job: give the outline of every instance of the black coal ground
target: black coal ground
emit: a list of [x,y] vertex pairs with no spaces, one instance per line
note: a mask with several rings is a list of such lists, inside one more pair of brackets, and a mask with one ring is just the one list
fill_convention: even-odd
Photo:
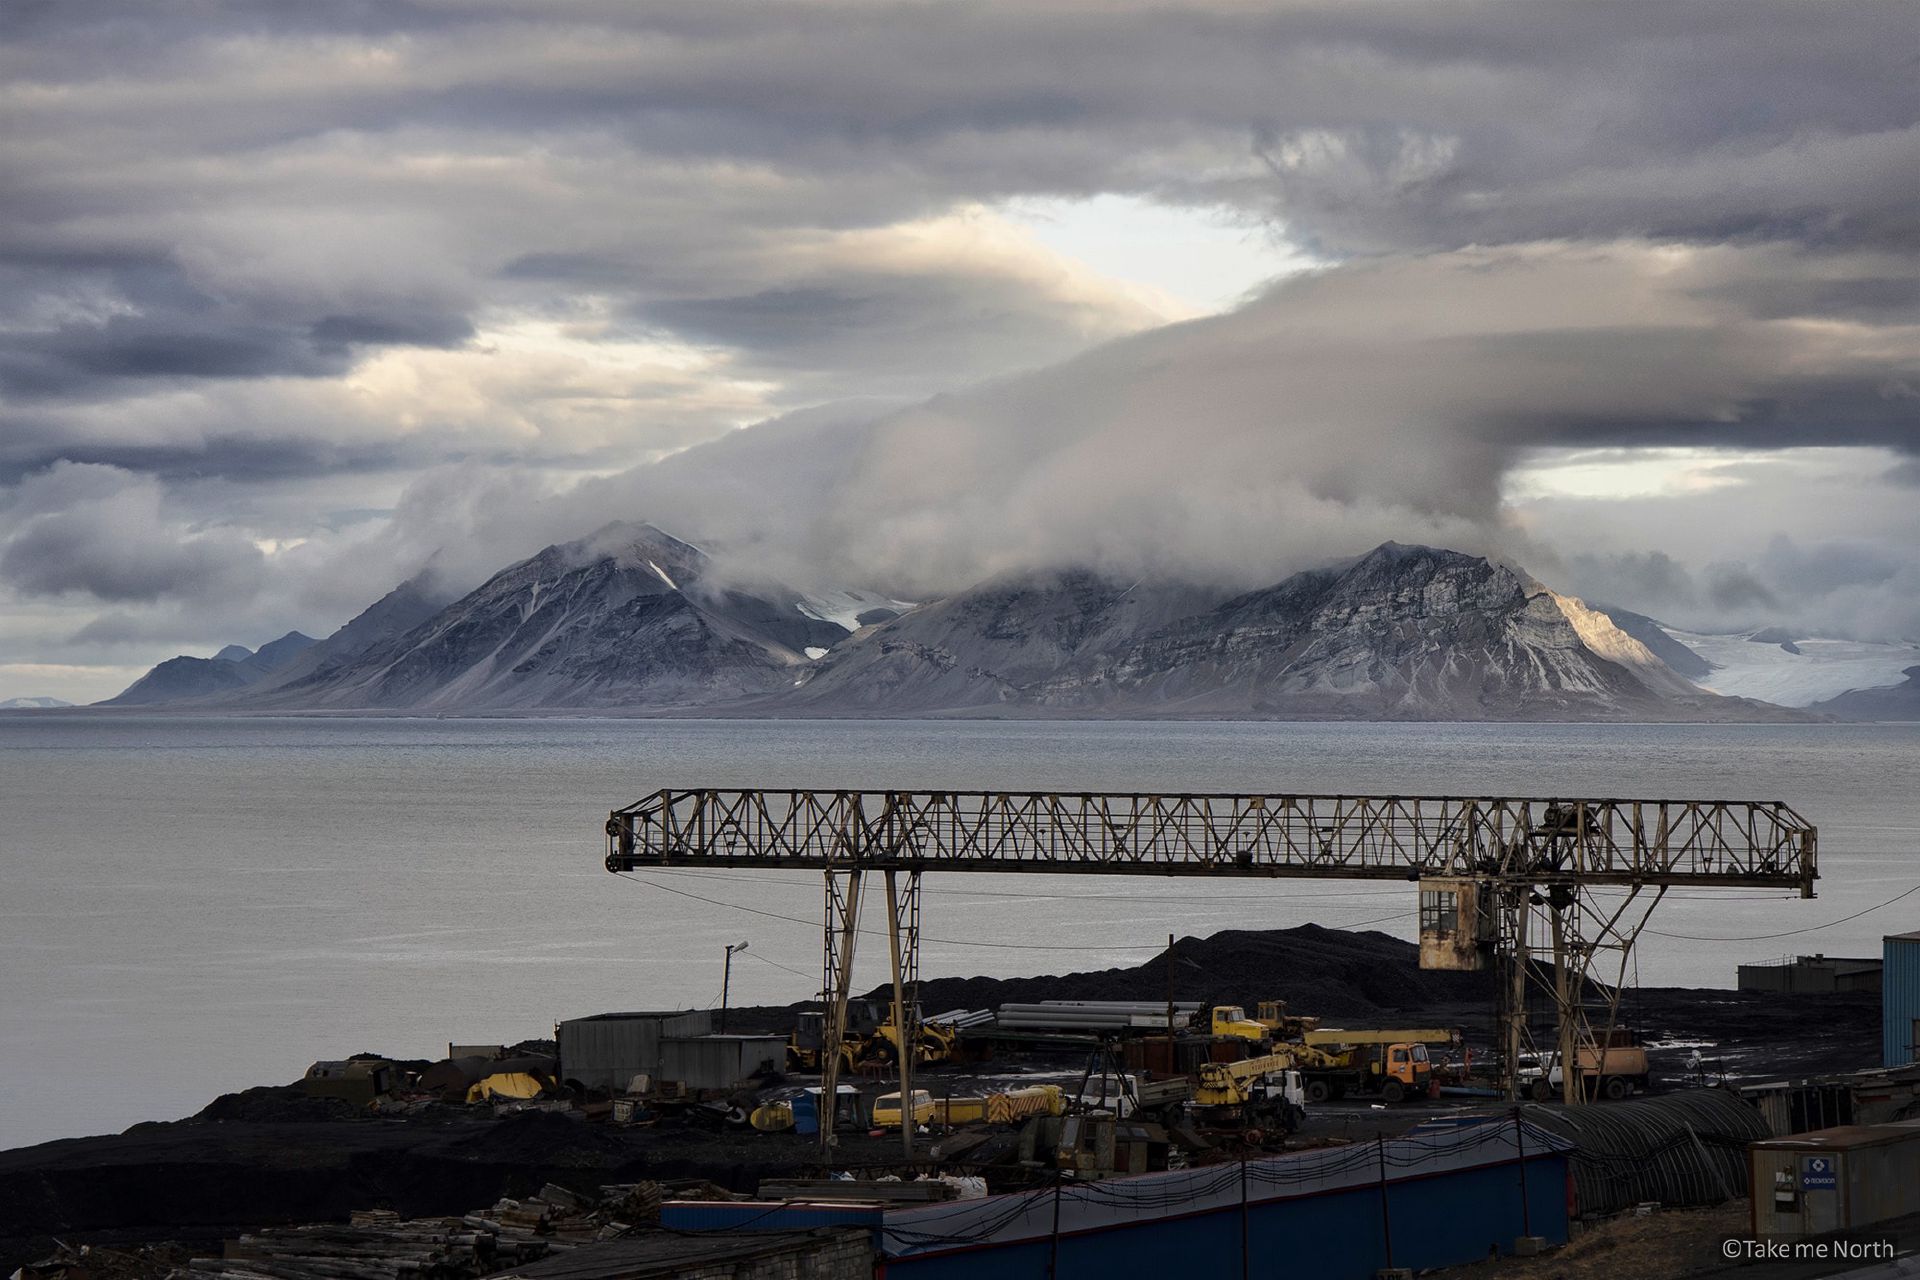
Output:
[[[61,1141],[0,1153],[0,1273],[49,1250],[51,1236],[75,1242],[207,1241],[266,1224],[343,1218],[350,1209],[385,1206],[410,1214],[455,1213],[535,1190],[549,1179],[584,1189],[624,1180],[698,1177],[750,1191],[762,1176],[803,1174],[819,1167],[805,1139],[738,1131],[716,1134],[695,1128],[611,1129],[541,1112],[499,1119],[443,1107],[406,1119],[376,1119],[278,1087],[225,1096],[192,1120],[138,1125],[121,1135]],[[1331,1024],[1458,1026],[1483,1048],[1492,1039],[1493,975],[1422,972],[1412,945],[1389,936],[1305,927],[1279,931],[1235,931],[1179,941],[1173,949],[1172,983],[1175,1000],[1252,1005],[1263,999],[1285,999],[1296,1013],[1318,1015]],[[1879,1005],[1874,997],[1789,997],[1718,990],[1651,989],[1626,992],[1623,1019],[1651,1042],[1656,1073],[1673,1080],[1694,1047],[1741,1078],[1764,1079],[1855,1069],[1878,1062]],[[1050,999],[1166,999],[1169,970],[1163,955],[1136,968],[1021,979],[943,978],[921,984],[927,1012]],[[734,1009],[729,1030],[789,1030],[794,1007]],[[849,1135],[842,1153],[847,1162],[889,1161],[895,1143]]]

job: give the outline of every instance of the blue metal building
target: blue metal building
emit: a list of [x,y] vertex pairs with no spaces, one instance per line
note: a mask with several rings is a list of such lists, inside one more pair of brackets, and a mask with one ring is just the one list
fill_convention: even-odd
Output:
[[1568,1140],[1530,1123],[1495,1117],[1481,1123],[1376,1142],[926,1206],[827,1210],[822,1206],[747,1204],[667,1204],[661,1224],[680,1230],[788,1229],[797,1225],[869,1225],[875,1232],[886,1276],[913,1280],[945,1280],[990,1272],[999,1280],[1099,1280],[1130,1274],[1238,1274],[1247,1261],[1285,1258],[1288,1272],[1332,1280],[1366,1280],[1388,1265],[1419,1270],[1480,1260],[1526,1234],[1564,1243],[1568,1232]]
[[1916,1061],[1916,1045],[1920,1045],[1920,931],[1883,937],[1883,1067],[1907,1066]]

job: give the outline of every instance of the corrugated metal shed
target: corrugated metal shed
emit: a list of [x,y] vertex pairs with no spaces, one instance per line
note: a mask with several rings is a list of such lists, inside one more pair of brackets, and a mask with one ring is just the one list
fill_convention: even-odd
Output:
[[1672,1206],[1717,1204],[1744,1194],[1748,1176],[1745,1152],[1749,1143],[1772,1136],[1762,1111],[1729,1090],[1695,1089],[1640,1100],[1567,1108],[1529,1104],[1521,1108],[1528,1121],[1572,1141],[1571,1163],[1578,1214],[1609,1214],[1649,1200]]
[[713,1028],[711,1010],[606,1013],[562,1022],[556,1028],[561,1079],[592,1089],[623,1091],[635,1074],[659,1075],[662,1043],[667,1037],[693,1037],[707,1034]]
[[1916,1061],[1916,1045],[1920,1045],[1920,932],[1913,932],[1883,937],[1883,1067],[1903,1066]]
[[661,1079],[681,1082],[691,1089],[726,1089],[768,1069],[777,1070],[784,1064],[786,1041],[782,1036],[712,1035],[686,1038],[671,1037],[662,1039],[659,1072]]
[[1813,955],[1775,962],[1739,965],[1737,971],[1737,985],[1739,990],[1805,994],[1820,994],[1881,991],[1882,958],[1834,957]]

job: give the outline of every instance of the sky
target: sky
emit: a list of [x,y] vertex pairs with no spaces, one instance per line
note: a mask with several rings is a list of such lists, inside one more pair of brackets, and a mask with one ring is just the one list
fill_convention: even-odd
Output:
[[1920,638],[1920,91],[1912,10],[1896,3],[1679,0],[1673,4],[1179,0],[729,0],[499,0],[138,5],[20,0],[0,18],[0,696],[108,697],[160,658],[330,629],[423,569],[450,589],[612,520],[653,520],[752,574],[922,598],[998,573],[1068,563],[1258,585],[1394,538],[1507,556],[1555,587],[1701,630],[1772,626],[1865,639]]

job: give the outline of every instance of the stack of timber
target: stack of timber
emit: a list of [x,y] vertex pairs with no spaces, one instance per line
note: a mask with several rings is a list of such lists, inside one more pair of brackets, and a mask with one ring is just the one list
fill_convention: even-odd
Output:
[[401,1280],[463,1280],[548,1255],[551,1243],[533,1238],[501,1240],[495,1233],[467,1226],[462,1219],[376,1220],[360,1215],[362,1224],[332,1224],[263,1230],[227,1243],[222,1258],[193,1258],[186,1269],[188,1276],[240,1280]]
[[228,1242],[220,1258],[194,1258],[175,1277],[190,1280],[469,1280],[598,1240],[613,1239],[658,1223],[661,1201],[669,1194],[702,1194],[714,1199],[731,1197],[701,1181],[668,1191],[656,1182],[603,1185],[594,1196],[549,1183],[534,1197],[523,1200],[505,1198],[486,1208],[455,1218],[402,1219],[396,1212],[380,1209],[354,1211],[346,1224],[323,1224],[261,1230]]

